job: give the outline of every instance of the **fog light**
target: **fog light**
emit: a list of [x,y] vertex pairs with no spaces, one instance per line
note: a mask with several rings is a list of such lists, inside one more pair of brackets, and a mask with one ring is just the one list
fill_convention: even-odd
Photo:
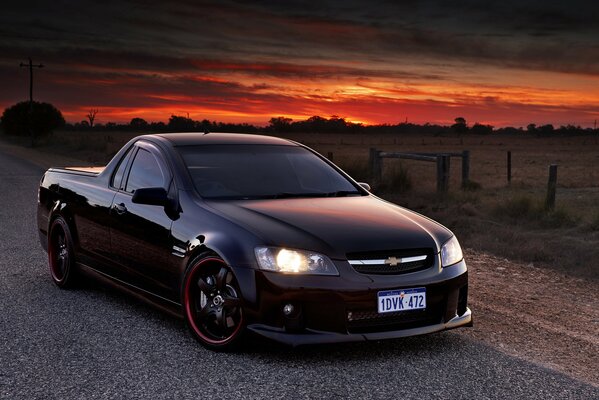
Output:
[[286,304],[283,308],[283,313],[287,316],[291,315],[294,311],[294,306],[291,304]]

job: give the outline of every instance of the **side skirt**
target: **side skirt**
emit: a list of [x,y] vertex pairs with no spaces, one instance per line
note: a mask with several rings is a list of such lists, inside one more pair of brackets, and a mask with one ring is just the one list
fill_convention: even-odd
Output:
[[182,319],[184,318],[181,304],[165,298],[107,274],[81,262],[77,262],[80,271],[86,275],[103,283],[111,287],[123,292],[168,314],[177,318]]

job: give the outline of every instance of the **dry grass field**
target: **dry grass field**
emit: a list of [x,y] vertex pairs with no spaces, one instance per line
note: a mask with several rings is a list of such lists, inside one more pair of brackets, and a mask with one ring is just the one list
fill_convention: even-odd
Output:
[[[510,136],[426,136],[381,134],[365,135],[310,134],[284,134],[288,138],[305,144],[325,155],[332,151],[334,162],[359,181],[369,181],[368,156],[370,147],[385,151],[418,152],[458,152],[469,150],[471,154],[470,179],[475,183],[467,190],[460,189],[461,177],[461,159],[452,159],[450,171],[451,175],[449,193],[443,197],[436,193],[436,168],[434,163],[408,160],[385,159],[383,163],[383,184],[376,193],[386,199],[436,219],[454,230],[465,247],[490,252],[499,256],[557,269],[571,274],[598,279],[599,239],[599,138],[588,136],[556,137]],[[104,164],[125,143],[138,133],[126,132],[64,132],[57,133],[39,147],[45,151],[78,158],[90,164]],[[557,198],[555,211],[544,208],[549,164],[558,164]],[[512,182],[508,185],[506,167],[507,150],[512,152]]]
[[[335,162],[350,169],[356,166],[366,167],[368,158],[368,149],[372,147],[382,151],[413,152],[459,152],[463,150],[471,150],[471,179],[486,188],[506,187],[506,151],[512,151],[512,182],[525,187],[546,186],[548,164],[559,164],[559,187],[576,188],[599,187],[599,137],[556,137],[552,138],[523,136],[471,136],[453,137],[376,135],[370,137],[362,135],[347,135],[342,137],[332,134],[295,134],[284,136],[307,144],[323,154],[333,152]],[[414,178],[424,190],[435,189],[435,166],[425,162],[402,160],[401,164],[411,172]],[[452,187],[459,186],[460,172],[460,160],[452,160]],[[394,160],[385,160],[384,164],[391,168],[400,161]]]

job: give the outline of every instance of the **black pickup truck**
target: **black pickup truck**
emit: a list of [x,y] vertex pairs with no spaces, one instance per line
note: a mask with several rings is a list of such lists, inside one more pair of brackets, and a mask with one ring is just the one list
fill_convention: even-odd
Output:
[[300,144],[279,138],[255,135],[181,133],[139,136],[126,144],[104,168],[50,168],[41,179],[38,198],[38,225],[41,244],[48,252],[52,280],[61,288],[71,287],[86,275],[100,275],[184,316],[193,336],[208,348],[225,351],[237,347],[244,333],[252,332],[290,345],[392,338],[429,333],[472,324],[472,316],[467,304],[467,269],[458,240],[448,229],[423,216],[382,200],[370,193],[368,185],[358,183],[324,157]]

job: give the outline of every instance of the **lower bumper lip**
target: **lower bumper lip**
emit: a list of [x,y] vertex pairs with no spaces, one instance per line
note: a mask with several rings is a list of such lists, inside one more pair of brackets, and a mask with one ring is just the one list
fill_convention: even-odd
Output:
[[466,308],[466,312],[460,316],[457,315],[447,322],[422,327],[383,332],[367,333],[349,333],[345,334],[332,332],[327,332],[308,329],[301,333],[288,333],[284,329],[271,327],[266,325],[252,324],[247,328],[260,335],[285,344],[293,346],[329,343],[354,342],[379,340],[421,335],[452,329],[465,326],[472,326],[473,321],[471,309]]

